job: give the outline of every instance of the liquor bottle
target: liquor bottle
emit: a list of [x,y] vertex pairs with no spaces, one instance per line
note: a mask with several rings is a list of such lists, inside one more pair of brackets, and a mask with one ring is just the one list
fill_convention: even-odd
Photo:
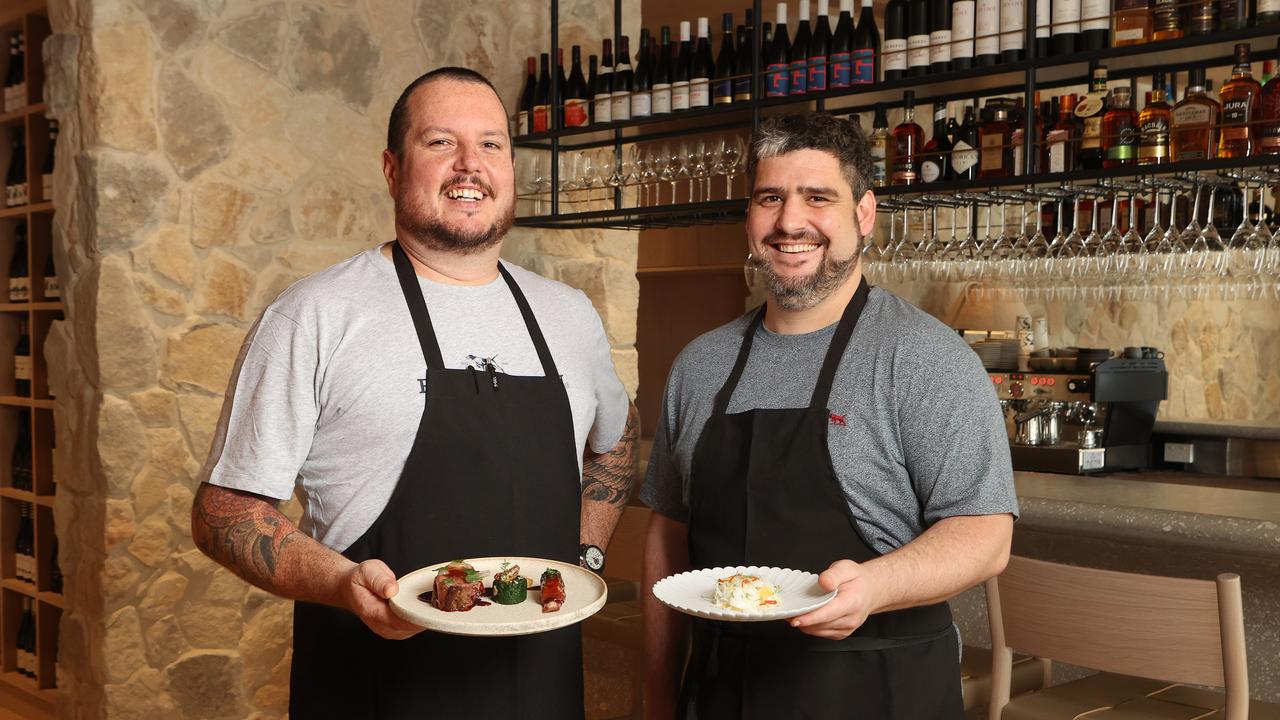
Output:
[[1053,0],[1051,14],[1052,31],[1051,44],[1053,55],[1064,55],[1076,52],[1081,30],[1080,22],[1082,9],[1080,0]]
[[1132,95],[1129,86],[1120,86],[1112,90],[1108,103],[1108,109],[1103,118],[1101,142],[1104,155],[1103,167],[1108,168],[1134,164],[1136,159],[1139,132],[1137,114],[1131,107]]
[[908,5],[907,0],[889,0],[884,10],[885,30],[883,41],[883,73],[885,81],[895,81],[906,77],[908,64]]
[[694,108],[710,107],[711,102],[711,88],[710,83],[715,71],[713,64],[709,34],[709,18],[700,16],[697,20],[697,37],[694,43],[690,76],[689,94],[690,98],[689,107]]
[[1180,0],[1153,0],[1152,9],[1153,26],[1152,37],[1154,41],[1184,37],[1186,24],[1184,8]]
[[[840,0],[840,13],[831,40],[829,49],[828,80],[829,86],[834,89],[848,88],[853,82],[863,82],[858,75],[858,69],[855,65],[854,46],[855,35],[852,14],[853,0]],[[868,82],[874,81],[874,56],[866,59],[872,63],[871,78]]]
[[17,57],[18,51],[18,37],[15,33],[9,37],[9,60],[4,82],[4,88],[3,103],[0,107],[0,111],[7,112],[15,108],[13,99],[14,95],[15,79],[15,73],[20,67]]
[[952,34],[951,0],[929,0],[929,70],[934,73],[948,72],[951,68]]
[[652,83],[652,115],[668,114],[672,112],[672,86],[673,72],[671,55],[672,51],[670,40],[670,27],[665,25],[660,28],[661,43],[658,50],[658,55]]
[[999,51],[1000,0],[977,0],[975,8],[976,12],[975,25],[975,42],[976,64],[980,66],[992,66],[997,64],[1000,58]]
[[[881,53],[881,38],[874,14],[872,0],[862,0],[860,14],[856,28],[853,32],[852,71],[852,84],[871,84],[880,79],[883,73],[883,57]],[[886,7],[886,18],[889,11]]]
[[903,121],[892,130],[892,171],[891,182],[895,185],[915,185],[921,182],[921,170],[922,152],[924,148],[924,130],[915,121],[915,108],[914,92],[909,90],[904,92],[904,107],[905,115]]
[[1263,26],[1280,23],[1280,0],[1257,0],[1256,7],[1256,15],[1254,21],[1255,25],[1259,26]]
[[950,164],[952,145],[947,136],[947,104],[939,101],[934,107],[932,136],[924,146],[924,157],[921,167],[921,178],[923,182],[928,183],[944,181],[951,179]]
[[1149,0],[1116,0],[1116,10],[1114,20],[1114,45],[1120,46],[1148,43],[1151,35],[1151,16],[1148,5]]
[[24,596],[22,602],[22,610],[15,639],[15,659],[17,672],[23,676],[34,677],[36,663],[35,658],[28,653],[28,636],[34,635],[34,615],[31,609],[31,599]]
[[1170,150],[1170,132],[1172,121],[1172,110],[1166,100],[1165,89],[1165,77],[1163,72],[1156,72],[1153,77],[1153,83],[1149,102],[1139,115],[1138,122],[1140,135],[1137,160],[1139,165],[1163,164],[1171,161]]
[[952,0],[951,9],[951,26],[953,43],[952,50],[952,68],[959,70],[970,69],[973,65],[975,48],[974,44],[975,24],[975,0]]
[[32,362],[30,337],[28,332],[26,319],[22,318],[19,323],[19,334],[17,342],[14,347],[14,363],[15,395],[22,397],[32,397]]
[[614,58],[612,50],[612,40],[607,38],[602,40],[602,52],[600,69],[597,78],[596,86],[593,91],[593,114],[595,124],[602,124],[612,122],[612,94]]
[[1081,28],[1082,32],[1079,41],[1083,50],[1089,51],[1100,50],[1108,47],[1110,40],[1110,29],[1112,20],[1110,0],[1081,0]]
[[53,253],[51,249],[47,256],[44,269],[43,286],[43,296],[45,300],[57,300],[61,299],[61,294],[60,283],[57,274]]
[[749,102],[753,96],[752,89],[753,85],[752,68],[754,27],[753,22],[753,11],[749,8],[746,13],[747,23],[740,33],[740,41],[737,47],[737,55],[735,63],[737,76],[734,81],[734,102]]
[[28,491],[33,488],[32,446],[28,413],[24,412],[18,412],[18,425],[15,442],[11,457],[12,479],[11,484],[14,489]]
[[978,178],[1008,177],[1013,174],[1014,153],[1012,144],[1014,103],[1007,98],[992,98],[987,100],[982,111],[983,121],[978,129],[978,145],[981,150]]
[[1260,80],[1261,83],[1264,87],[1276,74],[1276,60],[1267,59],[1263,61],[1262,68],[1262,74]]
[[[1014,129],[1011,136],[1011,144],[1013,153],[1012,172],[1014,176],[1035,173],[1038,165],[1038,145],[1043,129],[1043,118],[1048,117],[1048,111],[1037,114],[1037,109],[1041,107],[1039,90],[1035,95],[1035,101],[1031,108],[1023,109],[1023,97],[1016,98],[1016,111],[1012,114],[1010,119]],[[1027,169],[1027,162],[1024,113],[1031,113],[1033,131],[1032,140],[1030,170]]]
[[876,104],[873,122],[873,130],[868,139],[870,153],[872,160],[872,183],[874,187],[884,187],[888,182],[887,169],[887,158],[890,140],[886,107],[882,104]]
[[584,127],[588,125],[590,120],[590,101],[587,85],[581,69],[581,47],[574,44],[571,48],[572,68],[566,86],[566,90],[563,99],[565,105],[564,116],[564,127]]
[[1183,99],[1175,105],[1172,111],[1172,129],[1171,148],[1173,161],[1212,159],[1217,156],[1218,127],[1221,110],[1219,104],[1205,92],[1205,68],[1194,68],[1189,71],[1188,83]]
[[809,53],[808,49],[811,32],[809,17],[809,0],[799,0],[799,17],[795,34],[788,53],[790,75],[788,89],[788,95],[801,95],[806,94],[807,88]]
[[689,109],[689,85],[694,69],[694,45],[690,39],[690,27],[689,20],[680,20],[680,47],[677,51],[676,58],[676,71],[671,78],[671,110],[678,111]]
[[653,69],[649,51],[649,33],[647,29],[641,29],[640,42],[637,54],[637,60],[633,75],[632,91],[630,99],[630,118],[649,117],[652,113],[652,87]]
[[[1258,137],[1257,150],[1258,154],[1273,155],[1280,154],[1280,75],[1273,74],[1262,87],[1258,107],[1258,116],[1262,123],[1258,127]],[[1276,45],[1280,48],[1280,38]]]
[[1089,170],[1103,167],[1102,121],[1105,110],[1105,99],[1107,91],[1107,66],[1093,64],[1091,72],[1090,91],[1076,104],[1075,113],[1082,126],[1078,165]]
[[8,207],[16,207],[26,205],[29,200],[26,161],[26,147],[23,133],[19,132],[15,134],[14,147],[9,166],[6,182],[6,198]]
[[1218,156],[1224,158],[1246,157],[1254,152],[1256,134],[1249,122],[1257,119],[1258,105],[1261,87],[1251,74],[1249,43],[1238,43],[1235,47],[1236,62],[1229,81],[1223,84],[1219,92],[1222,111],[1222,123],[1219,138]]
[[15,303],[30,301],[30,271],[28,259],[28,251],[27,226],[24,221],[19,221],[15,227],[13,252],[9,269],[8,300]]
[[630,120],[630,97],[634,88],[634,73],[631,66],[630,58],[629,37],[624,35],[618,39],[618,53],[614,67],[611,100],[611,113],[613,122]]
[[736,72],[735,64],[734,27],[732,13],[724,13],[722,17],[722,44],[715,62],[714,69],[716,81],[712,92],[714,104],[731,104],[734,100],[734,76]]
[[1213,33],[1218,25],[1217,10],[1217,0],[1193,0],[1190,9],[1190,15],[1189,30],[1191,35],[1201,35]]
[[26,106],[25,60],[25,39],[22,33],[15,33],[10,39],[10,63],[5,88],[5,112],[10,112]]
[[907,61],[909,77],[922,77],[928,74],[930,63],[930,33],[929,0],[908,0],[908,20]]
[[1056,122],[1047,128],[1045,136],[1043,157],[1041,166],[1044,172],[1051,173],[1069,172],[1075,170],[1078,140],[1078,127],[1074,119],[1074,110],[1077,97],[1073,94],[1059,96],[1057,105],[1058,111]]
[[1026,0],[1000,0],[1001,33],[999,37],[999,49],[1002,61],[1008,63],[1019,62],[1025,58],[1024,43],[1024,37],[1026,6]]
[[955,140],[953,141],[952,164],[952,175],[955,180],[972,180],[976,178],[979,170],[980,157],[977,149],[979,144],[979,130],[973,105],[966,106],[962,124],[957,128]]
[[1245,28],[1248,24],[1248,18],[1249,4],[1248,0],[1220,0],[1219,7],[1219,17],[1218,30],[1235,30]]
[[[517,124],[517,136],[528,135],[531,131],[531,120],[534,108],[537,85],[536,68],[536,58],[528,57],[526,61],[526,80],[520,96]],[[46,156],[46,163],[52,166],[52,158],[53,142],[56,137],[56,129],[51,120],[51,140],[49,152]],[[44,196],[47,200],[50,196],[50,190],[46,187]],[[51,176],[51,173],[46,172],[46,176]]]
[[773,38],[767,54],[766,71],[766,80],[767,86],[766,97],[782,97],[789,94],[790,68],[789,51],[790,47],[786,25],[787,15],[787,5],[784,1],[777,4],[776,23],[773,29]]
[[539,58],[540,66],[540,75],[536,89],[532,116],[533,120],[533,133],[545,132],[550,129],[549,116],[552,78],[549,63],[549,53],[542,53]]
[[807,88],[809,92],[825,92],[828,88],[829,81],[828,72],[829,55],[832,35],[829,17],[829,0],[818,0],[818,15],[813,25],[812,33],[808,44],[809,50]]

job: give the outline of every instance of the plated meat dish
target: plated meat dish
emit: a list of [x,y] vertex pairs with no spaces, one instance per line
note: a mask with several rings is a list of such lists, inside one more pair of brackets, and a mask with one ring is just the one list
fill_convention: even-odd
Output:
[[546,613],[558,611],[562,606],[565,600],[565,588],[563,578],[558,570],[548,568],[542,575],[540,580],[541,588],[542,611]]
[[443,567],[438,569],[434,584],[434,590],[431,602],[438,609],[448,612],[467,611],[478,605],[489,605],[482,599],[485,593],[483,582],[483,574],[478,572],[473,566],[461,561],[454,561]]

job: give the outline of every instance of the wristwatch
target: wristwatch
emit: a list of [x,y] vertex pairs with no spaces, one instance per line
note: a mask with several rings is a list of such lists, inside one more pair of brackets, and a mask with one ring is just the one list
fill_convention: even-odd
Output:
[[579,547],[579,554],[580,558],[579,563],[581,566],[598,574],[602,572],[605,559],[604,551],[596,545],[582,543]]

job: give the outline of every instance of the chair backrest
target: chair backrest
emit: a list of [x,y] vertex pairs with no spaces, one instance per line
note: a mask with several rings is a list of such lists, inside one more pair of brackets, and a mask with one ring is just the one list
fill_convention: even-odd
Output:
[[[1234,574],[1219,575],[1216,581],[1153,576],[1080,567],[1012,556],[1004,573],[986,583],[993,647],[1006,650],[996,654],[993,667],[994,684],[1009,676],[999,668],[1013,648],[1040,657],[1104,671],[1175,682],[1227,688],[1227,718],[1233,717],[1232,709],[1244,710],[1249,703],[1240,579]],[[993,687],[993,703],[1005,704],[1009,696]]]

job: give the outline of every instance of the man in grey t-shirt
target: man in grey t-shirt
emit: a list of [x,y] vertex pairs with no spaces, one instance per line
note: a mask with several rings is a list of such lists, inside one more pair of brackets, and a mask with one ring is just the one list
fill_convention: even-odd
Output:
[[882,289],[867,287],[858,264],[862,239],[874,228],[875,196],[868,190],[869,152],[857,125],[821,113],[771,118],[763,122],[748,155],[751,194],[747,225],[750,262],[769,290],[766,307],[695,339],[677,359],[671,373],[642,498],[655,510],[648,533],[646,583],[692,568],[754,565],[814,571],[824,589],[838,593],[827,605],[783,623],[692,623],[692,650],[678,702],[676,691],[689,624],[651,597],[646,599],[648,717],[737,718],[750,713],[793,718],[830,716],[831,708],[855,704],[861,718],[956,718],[962,715],[956,641],[945,600],[999,572],[1007,559],[1016,504],[1003,420],[994,392],[976,356],[944,325]]

